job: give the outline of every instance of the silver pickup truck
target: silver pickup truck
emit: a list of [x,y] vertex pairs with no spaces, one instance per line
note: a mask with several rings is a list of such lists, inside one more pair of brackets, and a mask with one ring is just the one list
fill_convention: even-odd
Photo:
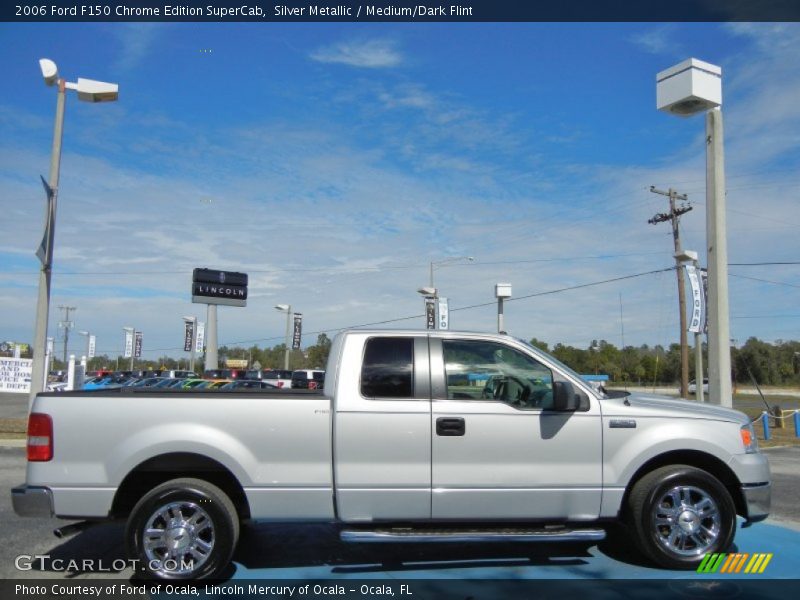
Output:
[[740,412],[691,402],[640,395],[598,393],[564,364],[524,342],[505,335],[448,332],[350,330],[337,336],[331,348],[324,390],[283,390],[247,392],[121,390],[42,394],[36,398],[29,421],[27,484],[12,490],[14,510],[21,516],[55,516],[88,520],[127,519],[125,541],[130,555],[150,578],[195,579],[218,577],[231,561],[242,520],[339,523],[341,539],[353,542],[392,542],[589,541],[603,539],[606,525],[619,521],[647,558],[667,568],[695,568],[706,553],[725,551],[734,539],[737,513],[750,522],[766,518],[770,503],[770,470],[747,417]]

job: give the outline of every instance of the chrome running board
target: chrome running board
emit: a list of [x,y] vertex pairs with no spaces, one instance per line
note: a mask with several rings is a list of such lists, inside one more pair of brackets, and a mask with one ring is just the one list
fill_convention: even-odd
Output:
[[607,535],[604,529],[542,529],[503,528],[493,529],[463,529],[387,528],[373,530],[347,529],[340,531],[340,539],[345,542],[372,543],[429,543],[452,542],[590,542],[603,540]]

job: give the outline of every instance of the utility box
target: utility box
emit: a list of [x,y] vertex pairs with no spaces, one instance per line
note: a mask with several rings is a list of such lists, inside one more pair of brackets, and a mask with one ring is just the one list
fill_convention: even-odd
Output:
[[657,108],[668,113],[686,117],[720,106],[722,102],[721,68],[717,66],[691,58],[657,74]]

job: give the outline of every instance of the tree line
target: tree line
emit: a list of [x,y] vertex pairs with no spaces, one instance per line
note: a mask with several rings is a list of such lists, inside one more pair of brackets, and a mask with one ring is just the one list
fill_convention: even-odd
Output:
[[[607,374],[613,383],[628,383],[640,385],[674,385],[680,380],[680,345],[675,343],[666,348],[660,345],[627,346],[621,349],[606,340],[595,340],[585,349],[559,343],[551,346],[533,337],[529,343],[551,354],[581,374]],[[800,385],[800,342],[779,340],[772,344],[752,337],[743,346],[731,348],[732,360],[732,378],[737,383],[752,384],[751,374],[760,385]],[[223,366],[226,359],[246,359],[249,365],[259,364],[262,369],[284,369],[285,344],[279,344],[271,347],[235,347],[221,346],[218,350],[219,366]],[[303,350],[291,350],[289,369],[325,368],[331,344],[330,338],[323,333],[318,335],[316,343]],[[188,369],[189,360],[185,357],[177,358],[164,356],[154,360],[136,360],[136,369]],[[104,355],[90,359],[88,370],[107,368],[128,369],[130,358],[119,357],[115,359]],[[690,378],[696,379],[694,371],[694,349],[690,348]],[[202,357],[198,357],[194,369],[199,372],[204,369]],[[703,364],[707,366],[707,346],[703,344]],[[60,361],[56,360],[54,369],[64,368]]]
[[[667,384],[676,384],[680,379],[681,366],[680,345],[676,343],[666,348],[660,345],[627,346],[621,349],[604,340],[593,340],[586,350],[559,343],[551,348],[545,343],[533,338],[531,344],[549,353],[582,374],[607,374],[614,383],[631,383],[640,385]],[[735,383],[750,384],[753,378],[761,385],[785,385],[800,384],[800,342],[779,340],[774,343],[768,343],[751,336],[743,346],[731,348],[732,378]],[[690,348],[690,378],[696,379],[695,371],[694,348]],[[707,344],[702,346],[704,368],[708,365]]]

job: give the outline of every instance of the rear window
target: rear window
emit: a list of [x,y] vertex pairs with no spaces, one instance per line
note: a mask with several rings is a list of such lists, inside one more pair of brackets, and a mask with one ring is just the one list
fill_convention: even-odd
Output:
[[373,398],[413,398],[413,338],[388,338],[372,338],[368,340],[365,347],[361,378],[361,393],[364,397]]

